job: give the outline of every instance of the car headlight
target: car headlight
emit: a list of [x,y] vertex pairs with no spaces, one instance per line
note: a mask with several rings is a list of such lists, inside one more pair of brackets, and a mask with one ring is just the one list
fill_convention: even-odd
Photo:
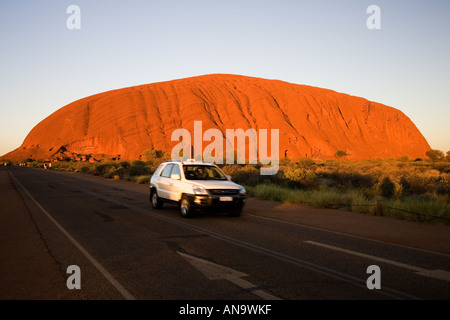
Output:
[[246,191],[244,187],[241,187],[239,190],[240,195],[245,195],[246,193]]
[[198,195],[208,195],[208,194],[207,190],[203,187],[199,186],[196,186],[193,188],[193,192]]

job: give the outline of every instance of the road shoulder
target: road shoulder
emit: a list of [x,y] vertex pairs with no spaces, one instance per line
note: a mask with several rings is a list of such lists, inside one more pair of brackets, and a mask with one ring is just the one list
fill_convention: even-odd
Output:
[[77,299],[76,295],[67,288],[64,272],[49,250],[37,227],[30,211],[20,194],[13,184],[6,168],[0,168],[0,224],[1,228],[0,237],[0,275],[0,300],[19,300]]

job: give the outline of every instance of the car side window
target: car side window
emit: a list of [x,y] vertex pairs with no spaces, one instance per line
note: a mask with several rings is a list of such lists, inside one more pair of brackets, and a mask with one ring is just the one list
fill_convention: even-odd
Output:
[[168,164],[164,169],[161,174],[162,177],[170,177],[171,172],[174,165],[172,164]]
[[159,175],[161,171],[164,166],[164,164],[161,164],[156,170],[154,173],[155,176],[158,176]]
[[180,170],[178,165],[177,164],[173,164],[173,168],[170,174],[170,175],[175,174],[177,174],[181,176]]

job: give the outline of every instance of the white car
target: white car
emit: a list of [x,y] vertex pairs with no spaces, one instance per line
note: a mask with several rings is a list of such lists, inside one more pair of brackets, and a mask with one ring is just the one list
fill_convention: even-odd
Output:
[[150,181],[150,201],[154,209],[161,209],[164,202],[176,204],[179,206],[182,216],[187,218],[192,217],[197,209],[206,209],[211,208],[227,210],[230,216],[239,216],[241,213],[245,204],[246,194],[244,187],[231,181],[230,177],[226,176],[218,166],[214,164],[191,160],[186,161],[167,161],[163,163],[157,168]]

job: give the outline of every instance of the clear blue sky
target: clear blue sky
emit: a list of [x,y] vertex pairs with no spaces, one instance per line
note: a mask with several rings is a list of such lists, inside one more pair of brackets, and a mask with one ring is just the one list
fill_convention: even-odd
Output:
[[[400,109],[414,122],[433,148],[450,151],[450,1],[318,0],[267,1],[259,0],[185,0],[179,1],[121,0],[69,0],[0,0],[0,155],[19,147],[30,130],[43,119],[64,105],[90,95],[118,88],[213,73],[228,73],[282,80],[294,83],[312,85],[362,97]],[[66,25],[68,6],[75,4],[81,9],[81,30],[69,30]],[[369,30],[365,23],[370,16],[365,10],[371,5],[378,5],[381,10],[381,30]]]

